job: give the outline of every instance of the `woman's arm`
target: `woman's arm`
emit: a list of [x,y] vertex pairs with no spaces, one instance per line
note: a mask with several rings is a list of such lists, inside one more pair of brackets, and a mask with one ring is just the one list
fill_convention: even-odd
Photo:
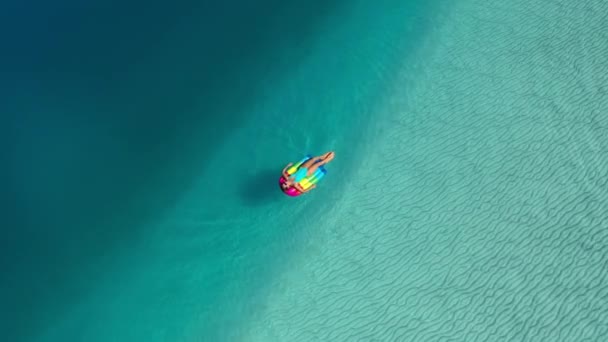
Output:
[[282,174],[283,175],[285,179],[289,178],[289,176],[286,171],[287,169],[293,165],[293,163],[288,163],[290,164],[286,164],[288,165],[283,169]]
[[302,188],[299,184],[298,185],[297,183],[293,185],[303,194],[304,193],[306,193],[315,188],[317,186],[314,184],[312,185],[307,189]]

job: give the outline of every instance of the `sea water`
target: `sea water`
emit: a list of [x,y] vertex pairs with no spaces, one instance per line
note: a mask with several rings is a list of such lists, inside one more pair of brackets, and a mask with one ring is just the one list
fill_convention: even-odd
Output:
[[[204,2],[64,4],[56,6],[6,4],[2,38],[10,49],[3,57],[3,131],[7,219],[2,228],[2,329],[9,341],[511,341],[602,341],[608,332],[605,267],[608,238],[606,83],[608,47],[603,25],[608,8],[600,1],[577,4],[563,1],[416,1],[282,2],[270,0],[219,5]],[[331,149],[337,153],[327,176],[313,193],[290,199],[279,192],[276,178],[283,166],[307,153],[319,154]]]

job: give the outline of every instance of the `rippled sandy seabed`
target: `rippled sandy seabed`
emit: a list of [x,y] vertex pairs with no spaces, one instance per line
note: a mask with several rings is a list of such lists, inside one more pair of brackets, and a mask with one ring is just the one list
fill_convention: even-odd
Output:
[[605,1],[516,0],[512,1],[470,1],[456,1],[443,11],[437,11],[433,26],[416,54],[403,63],[377,115],[382,119],[375,123],[375,140],[366,152],[361,166],[349,181],[347,194],[318,225],[311,227],[315,245],[293,259],[271,284],[272,294],[250,323],[244,341],[605,341],[608,337],[608,8]]

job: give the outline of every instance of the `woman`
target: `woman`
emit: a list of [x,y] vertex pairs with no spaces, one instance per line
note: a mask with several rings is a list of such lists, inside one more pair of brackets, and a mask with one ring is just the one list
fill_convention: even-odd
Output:
[[299,184],[300,181],[306,177],[314,174],[319,167],[328,163],[333,160],[335,154],[332,150],[332,152],[328,152],[321,156],[311,158],[302,164],[294,174],[290,175],[286,172],[294,163],[290,163],[283,169],[282,174],[285,180],[285,182],[281,184],[282,190],[285,191],[292,187],[293,187],[302,193],[308,192],[316,187],[315,183],[307,189],[302,188]]

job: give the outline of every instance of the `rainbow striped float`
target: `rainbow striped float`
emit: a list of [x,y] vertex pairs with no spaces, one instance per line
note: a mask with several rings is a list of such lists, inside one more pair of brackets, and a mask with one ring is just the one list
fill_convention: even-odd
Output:
[[[306,190],[321,180],[327,172],[323,166],[320,166],[315,172],[315,173],[302,179],[298,184],[304,189]],[[293,165],[287,170],[287,174],[290,176],[297,172],[301,165],[312,158],[312,155],[307,155],[297,163]],[[299,190],[292,186],[284,191],[281,186],[281,188],[286,195],[294,197],[298,196],[302,194]],[[279,180],[279,186],[280,186],[287,181],[282,175]]]

